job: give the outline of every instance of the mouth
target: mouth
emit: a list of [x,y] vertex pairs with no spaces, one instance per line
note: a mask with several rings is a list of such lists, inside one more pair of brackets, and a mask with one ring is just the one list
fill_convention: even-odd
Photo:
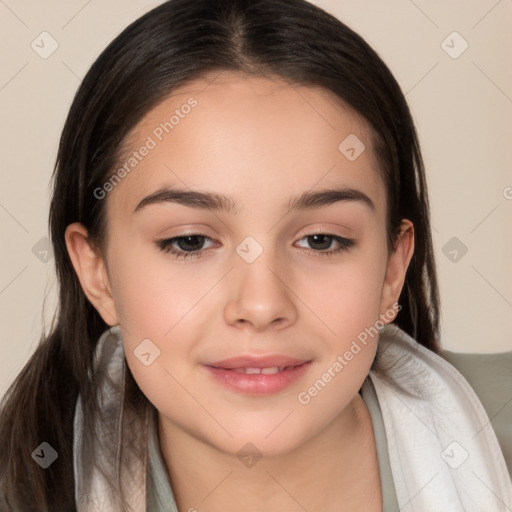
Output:
[[237,393],[253,395],[269,395],[277,393],[287,388],[305,375],[313,361],[292,358],[285,356],[273,356],[261,357],[243,356],[204,365],[209,375],[226,388]]

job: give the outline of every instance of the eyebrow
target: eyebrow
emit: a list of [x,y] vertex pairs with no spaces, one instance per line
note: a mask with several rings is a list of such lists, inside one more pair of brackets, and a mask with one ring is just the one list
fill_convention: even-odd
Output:
[[[211,192],[204,192],[172,188],[163,188],[143,198],[136,207],[133,213],[141,210],[151,204],[174,203],[197,209],[209,209],[215,211],[223,211],[232,214],[239,213],[237,202],[231,197]],[[298,196],[290,198],[286,208],[291,211],[301,211],[334,204],[338,202],[360,202],[375,212],[376,208],[372,200],[360,190],[352,188],[338,188],[334,189],[325,189],[313,192],[309,191],[303,193]]]

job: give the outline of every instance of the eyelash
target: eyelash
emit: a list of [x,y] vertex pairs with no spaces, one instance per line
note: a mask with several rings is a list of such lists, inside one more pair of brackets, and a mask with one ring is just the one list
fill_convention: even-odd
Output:
[[[161,240],[156,243],[157,247],[164,252],[172,254],[178,259],[197,258],[209,250],[207,249],[188,251],[177,250],[172,246],[176,241],[192,237],[199,237],[209,240],[213,240],[209,237],[199,233],[194,233],[186,235],[180,236],[167,239]],[[337,249],[321,251],[317,251],[312,249],[307,249],[308,252],[323,256],[332,256],[350,250],[356,243],[352,240],[332,234],[326,233],[313,233],[305,236],[302,239],[320,235],[329,237],[340,244],[340,247]]]

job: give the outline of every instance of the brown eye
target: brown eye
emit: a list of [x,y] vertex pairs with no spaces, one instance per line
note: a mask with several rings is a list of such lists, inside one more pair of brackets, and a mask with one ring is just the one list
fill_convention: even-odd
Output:
[[[348,250],[355,245],[354,241],[346,238],[340,237],[336,235],[324,233],[316,233],[305,237],[302,239],[307,239],[309,244],[313,248],[308,251],[320,255],[333,255]],[[329,249],[334,241],[340,246],[335,249]]]
[[157,246],[166,253],[170,253],[176,256],[176,258],[189,258],[198,256],[204,252],[203,245],[205,240],[212,240],[205,235],[199,234],[191,234],[162,240],[157,242]]

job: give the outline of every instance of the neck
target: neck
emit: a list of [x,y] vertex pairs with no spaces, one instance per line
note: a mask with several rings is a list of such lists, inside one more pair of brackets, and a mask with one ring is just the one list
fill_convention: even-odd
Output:
[[370,512],[382,510],[382,498],[376,449],[369,411],[360,395],[356,394],[348,406],[335,417],[333,421],[314,437],[291,452],[273,457],[264,457],[251,467],[246,467],[236,455],[229,454],[201,441],[167,421],[159,414],[159,433],[161,449],[177,504],[180,512],[224,512],[239,511],[242,504],[245,512],[259,512],[263,509],[271,510],[339,512],[357,510],[364,506],[364,510]]

